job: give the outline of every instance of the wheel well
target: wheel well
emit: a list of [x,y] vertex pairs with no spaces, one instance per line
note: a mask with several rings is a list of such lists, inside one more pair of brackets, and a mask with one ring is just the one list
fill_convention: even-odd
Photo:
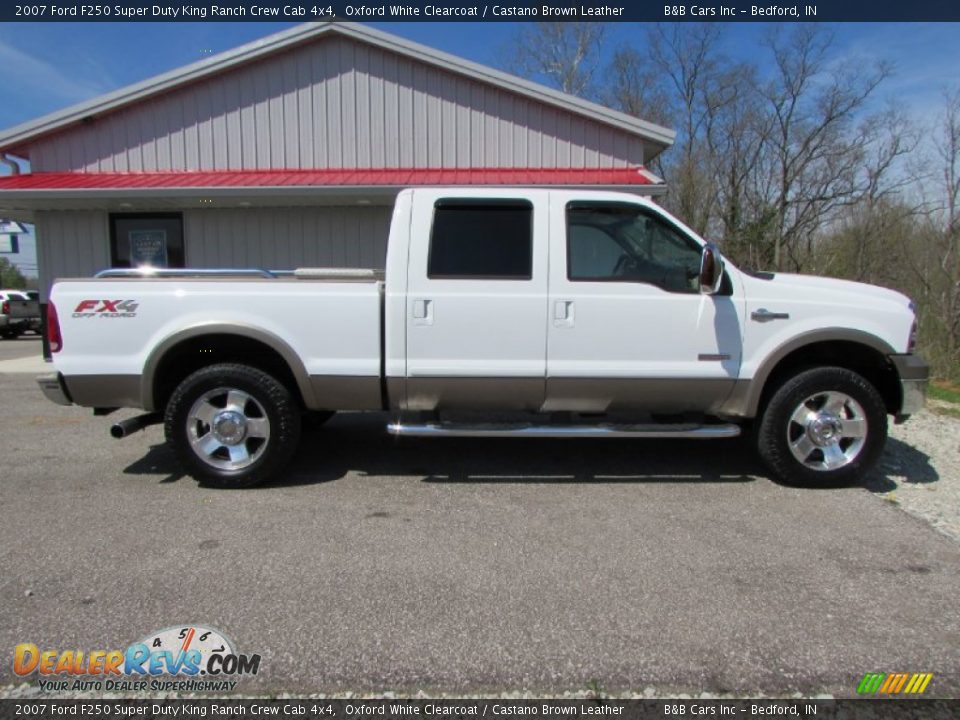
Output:
[[188,376],[201,368],[220,363],[238,363],[257,368],[271,375],[289,389],[303,408],[304,404],[295,375],[282,355],[265,343],[248,337],[228,334],[213,334],[188,338],[178,343],[165,352],[154,371],[152,391],[155,409],[162,410],[178,385]]
[[770,398],[782,384],[799,373],[812,368],[829,366],[845,368],[861,375],[873,385],[882,397],[888,413],[895,414],[901,406],[901,389],[896,369],[884,354],[869,346],[853,341],[823,341],[800,347],[790,352],[777,363],[765,381],[757,414],[762,412]]

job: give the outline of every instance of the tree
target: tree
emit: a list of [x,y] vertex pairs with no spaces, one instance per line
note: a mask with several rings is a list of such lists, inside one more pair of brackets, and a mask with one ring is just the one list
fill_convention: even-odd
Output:
[[647,37],[648,51],[651,63],[660,75],[674,99],[675,121],[678,126],[679,146],[663,164],[662,171],[672,190],[667,202],[693,229],[702,234],[707,232],[716,209],[717,197],[715,181],[716,158],[711,152],[710,138],[724,109],[736,96],[736,90],[724,68],[732,65],[719,51],[722,30],[720,25],[704,23],[687,26],[658,24],[652,27]]
[[675,114],[674,99],[664,86],[661,73],[646,57],[633,47],[622,47],[615,51],[607,73],[608,85],[602,92],[602,99],[605,104],[633,116],[661,125],[668,126],[672,124]]
[[515,73],[544,81],[567,93],[584,97],[595,97],[597,93],[597,73],[600,63],[600,48],[605,32],[605,25],[601,23],[579,22],[539,22],[525,24],[511,44],[515,50],[507,65]]
[[24,289],[28,287],[28,283],[26,278],[22,274],[17,267],[10,262],[9,259],[0,257],[0,288],[9,289]]
[[902,161],[915,152],[921,136],[902,112],[893,109],[874,120],[879,126],[877,138],[867,149],[863,170],[866,190],[858,200],[842,213],[836,228],[829,228],[827,237],[822,239],[824,261],[813,263],[812,268],[818,272],[837,275],[863,282],[901,287],[909,283],[902,272],[902,263],[909,262],[905,240],[913,236],[916,224],[924,219],[925,208],[919,198],[909,198],[906,192],[920,180],[916,171],[905,167]]
[[760,164],[766,176],[758,179],[777,215],[772,238],[774,267],[779,271],[789,265],[798,272],[810,256],[818,230],[827,224],[837,210],[858,202],[875,181],[864,174],[869,148],[877,139],[881,126],[881,118],[861,118],[869,100],[890,71],[885,65],[861,65],[855,73],[844,67],[830,67],[828,55],[833,38],[814,25],[800,25],[787,34],[775,31],[766,42],[774,61],[772,77],[758,89],[771,123]]
[[944,333],[944,361],[949,364],[952,374],[960,374],[960,266],[960,86],[944,94],[944,109],[935,136],[935,150],[939,173],[936,183],[943,204],[934,211],[940,220],[938,230],[931,237],[935,250],[935,261],[930,263],[930,274],[927,281],[928,297],[936,308],[936,318]]
[[615,53],[608,72],[609,84],[604,98],[608,103],[634,115],[679,129],[674,149],[658,158],[655,170],[664,177],[671,189],[663,202],[700,233],[733,238],[744,222],[745,182],[756,161],[759,138],[756,108],[755,69],[748,65],[731,61],[720,51],[724,29],[716,24],[654,25],[646,34],[644,53],[626,46]]

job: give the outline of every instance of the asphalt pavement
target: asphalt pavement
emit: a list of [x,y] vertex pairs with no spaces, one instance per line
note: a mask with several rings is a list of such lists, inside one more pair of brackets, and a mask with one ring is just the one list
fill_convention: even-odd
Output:
[[9,340],[0,338],[0,362],[8,360],[18,359],[30,357],[38,357],[42,355],[42,342],[40,336],[32,333],[23,335],[18,338]]
[[[293,470],[281,482],[248,491],[207,490],[179,474],[156,426],[120,442],[107,436],[111,418],[93,418],[86,409],[55,407],[43,399],[28,375],[0,375],[0,654],[0,685],[14,684],[11,658],[15,644],[29,641],[50,649],[119,649],[161,628],[196,622],[220,629],[241,652],[262,654],[261,672],[237,688],[249,692],[385,691],[460,694],[524,689],[545,694],[595,687],[610,691],[789,693],[851,695],[865,672],[934,672],[927,695],[956,696],[960,688],[960,545],[862,488],[806,490],[783,487],[765,477],[746,441],[395,440],[383,433],[384,415],[343,415],[307,434]],[[0,353],[20,343],[0,343]]]

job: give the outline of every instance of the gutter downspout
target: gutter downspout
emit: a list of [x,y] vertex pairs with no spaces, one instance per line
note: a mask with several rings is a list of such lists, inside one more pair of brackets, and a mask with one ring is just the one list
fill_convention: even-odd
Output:
[[21,173],[21,169],[19,165],[16,161],[12,159],[5,153],[0,153],[0,162],[7,166],[10,170],[10,175],[18,175]]

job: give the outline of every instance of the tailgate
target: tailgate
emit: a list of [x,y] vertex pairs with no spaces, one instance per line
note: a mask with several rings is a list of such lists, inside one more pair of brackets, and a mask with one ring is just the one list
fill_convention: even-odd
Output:
[[11,299],[9,302],[9,317],[16,319],[35,319],[40,317],[39,302],[28,300],[15,300]]
[[20,300],[11,298],[6,302],[8,306],[8,310],[7,314],[10,319],[35,319],[40,317],[39,305],[36,301],[26,300]]

